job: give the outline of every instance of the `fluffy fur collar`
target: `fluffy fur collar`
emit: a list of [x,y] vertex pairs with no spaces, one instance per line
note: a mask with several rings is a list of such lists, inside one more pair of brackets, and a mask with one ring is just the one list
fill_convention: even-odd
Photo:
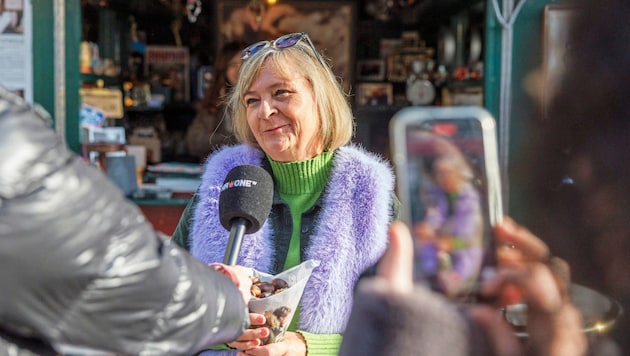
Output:
[[[321,264],[313,273],[304,292],[299,325],[300,329],[314,333],[341,333],[345,328],[351,309],[354,285],[362,272],[377,262],[386,248],[394,177],[390,166],[380,158],[356,146],[348,145],[336,151],[329,181],[323,194],[323,207],[317,219],[305,258],[321,260]],[[235,166],[246,164],[261,165],[264,154],[259,150],[243,145],[225,148],[213,154],[207,161],[200,188],[199,203],[195,209],[191,239],[191,254],[206,263],[222,261],[227,244],[229,233],[218,222],[218,202],[221,186],[227,173]],[[269,273],[274,252],[272,241],[272,227],[268,220],[258,232],[245,236],[237,263]]]

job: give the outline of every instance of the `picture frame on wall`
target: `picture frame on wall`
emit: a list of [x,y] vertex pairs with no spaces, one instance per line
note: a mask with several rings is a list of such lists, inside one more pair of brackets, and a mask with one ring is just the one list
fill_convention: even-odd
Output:
[[393,84],[388,82],[381,82],[379,83],[359,83],[357,86],[357,105],[362,106],[387,106],[393,104]]
[[405,50],[412,50],[416,48],[420,47],[420,35],[418,31],[403,31],[401,34],[402,49]]
[[391,54],[400,52],[402,48],[402,39],[398,38],[384,38],[379,40],[379,56],[384,59],[387,59]]
[[306,32],[320,52],[331,61],[333,71],[337,77],[343,78],[343,87],[348,91],[354,79],[355,33],[354,29],[357,19],[357,2],[340,0],[312,1],[295,1],[270,5],[263,1],[257,2],[246,0],[220,0],[216,2],[215,21],[217,27],[217,52],[226,42],[239,41],[249,44],[264,40],[273,40],[285,34],[296,32]]
[[570,27],[573,18],[577,13],[580,5],[563,4],[545,5],[543,19],[543,50],[542,71],[541,112],[543,120],[547,120],[549,105],[556,93],[568,61],[571,57],[570,50],[572,45],[569,41]]
[[189,49],[185,47],[151,45],[145,47],[144,64],[144,72],[147,77],[154,76],[161,82],[166,82],[170,83],[168,88],[170,92],[171,99],[176,102],[187,102],[191,100],[190,89],[190,58]]
[[356,77],[358,81],[384,81],[386,72],[386,64],[385,60],[381,59],[367,59],[365,60],[359,60],[357,63],[357,70]]
[[411,73],[412,68],[411,64],[415,61],[429,62],[432,58],[431,53],[394,53],[389,56],[387,60],[387,80],[391,82],[405,82]]

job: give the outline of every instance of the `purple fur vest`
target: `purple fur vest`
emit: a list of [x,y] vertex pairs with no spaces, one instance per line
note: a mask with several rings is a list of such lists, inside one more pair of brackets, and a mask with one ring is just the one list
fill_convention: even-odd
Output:
[[[342,333],[346,326],[352,305],[354,286],[362,272],[376,263],[385,251],[388,239],[388,228],[391,217],[390,211],[394,179],[393,173],[388,163],[377,156],[353,145],[348,145],[338,149],[335,153],[329,181],[323,193],[323,207],[316,220],[308,248],[305,254],[306,258],[320,260],[321,264],[314,271],[305,289],[301,303],[299,329],[313,333],[327,334]],[[207,161],[199,190],[199,202],[194,213],[191,235],[191,254],[205,263],[222,262],[230,233],[220,224],[218,217],[218,207],[220,188],[227,174],[233,167],[246,164],[261,166],[264,152],[245,145],[239,145],[224,148],[212,154]],[[268,219],[259,231],[244,237],[237,264],[269,273],[274,252],[272,241],[273,229]]]

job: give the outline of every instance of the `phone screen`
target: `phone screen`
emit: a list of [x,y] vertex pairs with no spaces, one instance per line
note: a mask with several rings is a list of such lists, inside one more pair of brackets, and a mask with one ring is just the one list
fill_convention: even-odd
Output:
[[415,280],[427,282],[433,289],[451,297],[465,297],[474,291],[484,270],[494,265],[494,250],[492,242],[492,227],[500,216],[500,188],[498,184],[498,166],[496,152],[494,121],[483,109],[466,107],[450,108],[428,108],[417,107],[397,113],[392,122],[392,148],[397,177],[397,192],[402,204],[402,214],[413,235],[415,248]]

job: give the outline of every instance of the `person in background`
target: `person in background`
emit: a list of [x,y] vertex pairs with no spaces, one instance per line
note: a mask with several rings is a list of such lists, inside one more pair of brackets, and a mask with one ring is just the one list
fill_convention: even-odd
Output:
[[[241,144],[216,151],[207,159],[192,218],[186,212],[180,221],[190,222],[192,231],[175,231],[174,239],[183,246],[190,246],[191,253],[205,263],[222,261],[230,233],[220,226],[218,206],[220,189],[228,172],[234,167],[247,164],[262,166],[270,172],[274,181],[274,198],[270,215],[258,232],[244,236],[237,264],[274,275],[310,259],[320,260],[320,265],[313,272],[305,288],[299,307],[288,328],[283,341],[261,346],[261,340],[269,335],[269,328],[264,327],[249,329],[228,346],[250,355],[307,355],[337,355],[352,304],[353,289],[361,274],[376,264],[386,249],[388,225],[397,212],[393,190],[393,169],[384,159],[350,143],[353,132],[353,117],[347,97],[329,65],[313,45],[307,33],[292,33],[274,40],[255,43],[243,51],[239,78],[228,100],[228,112],[233,121],[235,134]],[[252,326],[264,325],[265,320],[262,314],[251,314]]]
[[512,327],[501,318],[497,308],[488,304],[456,305],[441,294],[435,293],[422,284],[413,284],[413,251],[409,228],[403,223],[396,221],[391,224],[389,246],[377,269],[377,275],[361,280],[357,287],[353,308],[340,350],[339,356],[361,356],[438,355],[461,356],[473,355],[486,356],[532,355],[575,356],[585,355],[587,343],[583,332],[581,313],[567,298],[566,265],[549,258],[548,247],[535,236],[506,217],[495,229],[496,238],[501,246],[509,244],[517,248],[499,254],[499,268],[495,278],[486,281],[480,291],[487,297],[496,296],[502,305],[513,303],[520,294],[520,301],[527,305],[527,330],[529,337],[524,341],[518,339]]
[[[548,120],[530,120],[528,142],[535,143],[517,157],[524,163],[515,166],[515,177],[522,177],[517,186],[523,196],[530,197],[526,225],[539,236],[561,257],[571,265],[575,282],[597,290],[620,302],[625,312],[609,332],[616,344],[617,352],[607,351],[607,355],[630,355],[630,316],[630,259],[627,254],[630,249],[630,123],[630,69],[627,65],[630,61],[630,22],[630,2],[617,0],[577,2],[575,19],[571,28],[564,71],[556,93],[550,104]],[[532,88],[534,93],[542,93],[543,76],[540,82]],[[614,348],[611,343],[607,342],[601,347]]]
[[225,115],[225,98],[231,87],[235,84],[238,77],[238,72],[242,61],[240,55],[246,44],[238,42],[229,42],[224,45],[213,65],[211,84],[204,94],[202,100],[198,103],[197,114],[187,129],[186,134],[186,141],[188,153],[201,161],[205,160],[209,153],[222,145],[236,143],[231,128],[230,118]]
[[[384,257],[380,265],[379,277],[359,286],[354,308],[339,355],[370,355],[435,354],[466,355],[470,354],[491,355],[491,351],[471,347],[470,335],[481,328],[488,336],[486,346],[494,347],[496,355],[593,355],[619,356],[628,354],[630,340],[627,336],[630,318],[623,315],[605,330],[611,338],[590,332],[587,345],[582,322],[566,294],[568,272],[548,258],[550,249],[571,265],[573,282],[597,289],[618,300],[626,311],[630,308],[630,260],[626,257],[630,240],[630,163],[630,151],[627,147],[630,134],[630,106],[626,99],[630,94],[630,71],[626,65],[630,59],[630,48],[624,44],[630,42],[630,1],[605,0],[596,2],[578,2],[569,38],[570,52],[558,91],[551,103],[549,120],[544,122],[532,120],[528,141],[533,143],[520,155],[526,161],[517,161],[515,176],[524,178],[520,185],[530,199],[530,231],[507,219],[495,229],[496,238],[518,247],[507,254],[502,250],[500,260],[507,268],[484,289],[487,293],[514,290],[508,286],[518,286],[528,308],[527,319],[528,337],[523,350],[511,331],[497,321],[496,310],[485,311],[477,307],[465,309],[465,319],[445,300],[431,300],[435,295],[410,284],[406,266],[396,266],[393,262],[406,263],[408,246],[398,247],[398,257]],[[521,258],[504,258],[515,255],[514,251],[524,251]],[[542,93],[542,87],[536,85],[532,93]],[[383,338],[385,325],[393,327]],[[392,249],[397,246],[398,238],[392,239]],[[484,327],[465,326],[471,322]],[[406,317],[391,320],[390,315]],[[472,340],[484,341],[482,336]],[[425,307],[432,302],[436,307]],[[433,345],[438,349],[425,349]]]
[[[21,99],[0,87],[0,217],[0,286],[0,355],[59,355],[66,347],[85,348],[132,355],[180,355],[191,354],[212,345],[236,339],[250,323],[246,304],[250,297],[251,270],[218,265],[210,268],[155,232],[136,205],[127,201],[120,190],[99,171],[85,164],[81,158],[72,152],[50,126],[50,117],[43,110],[26,105]],[[226,278],[215,269],[230,277]]]

